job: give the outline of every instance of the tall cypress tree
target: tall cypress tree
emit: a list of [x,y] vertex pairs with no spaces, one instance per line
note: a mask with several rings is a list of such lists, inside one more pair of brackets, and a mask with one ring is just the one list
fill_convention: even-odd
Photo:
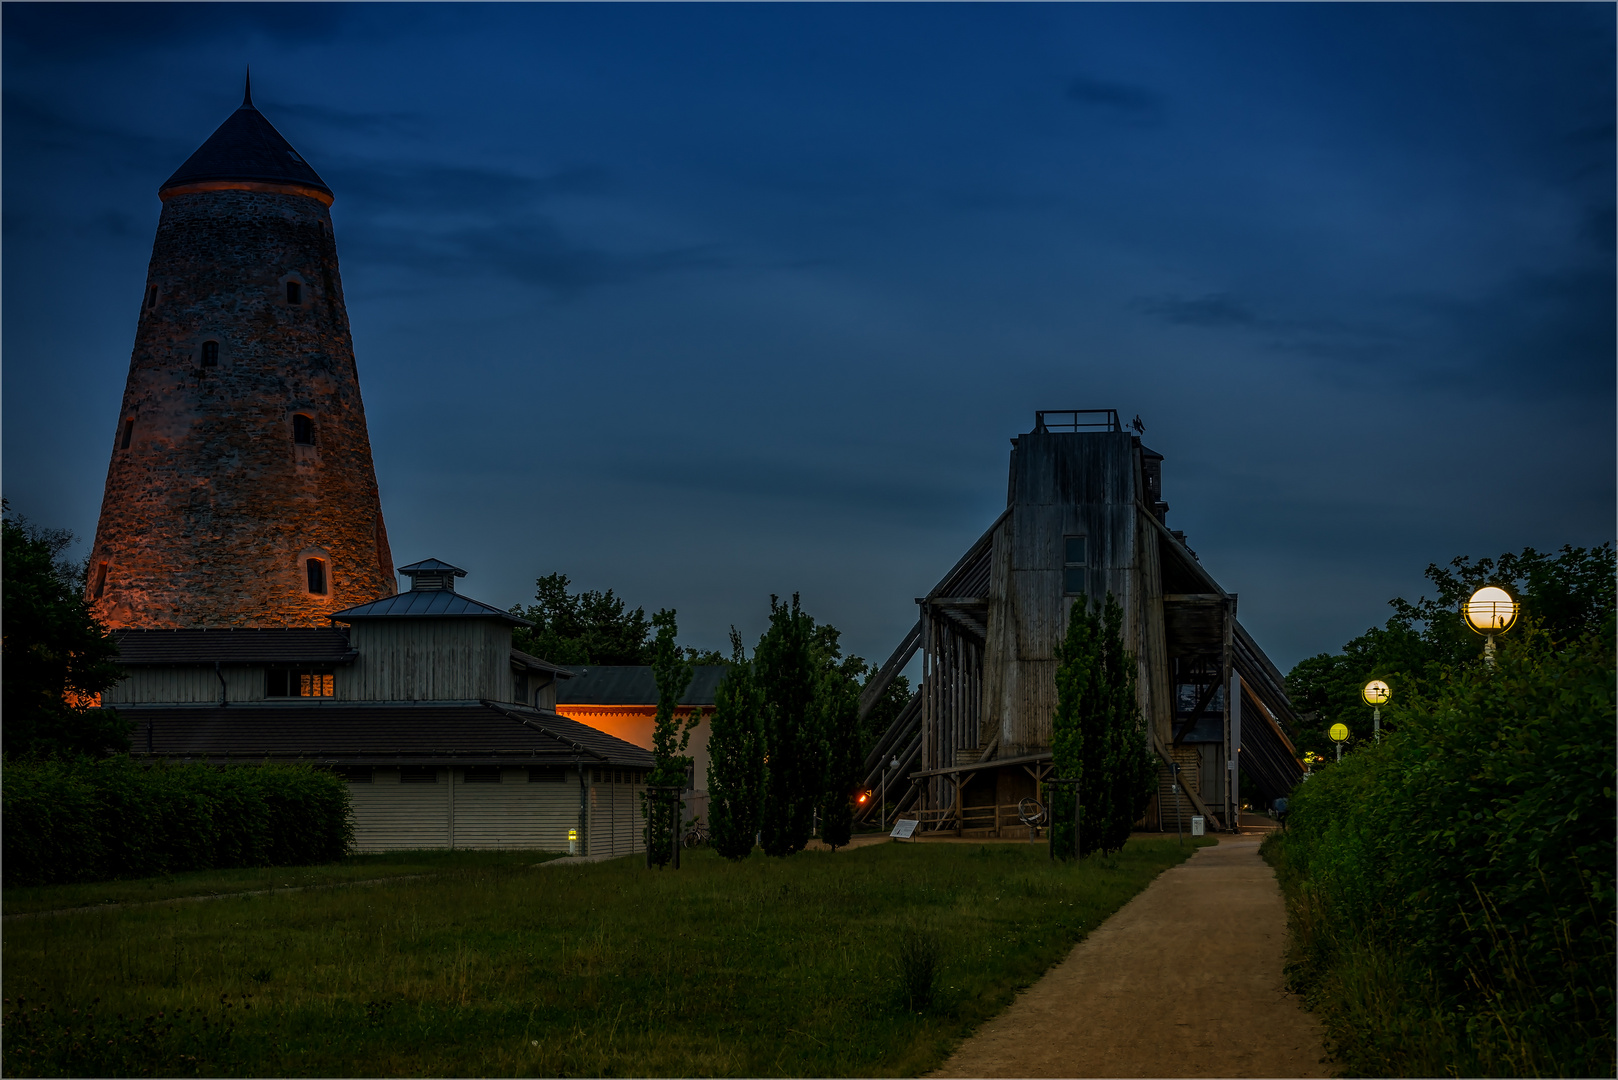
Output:
[[[1057,778],[1081,781],[1081,792],[1087,775],[1096,774],[1096,723],[1093,715],[1097,702],[1096,684],[1101,673],[1101,648],[1099,623],[1082,596],[1072,602],[1065,639],[1056,647],[1057,706],[1052,724],[1053,767]],[[1075,855],[1074,831],[1079,825],[1074,813],[1074,789],[1070,786],[1050,787],[1045,794],[1049,813],[1049,840],[1054,854],[1067,860]]]
[[817,688],[816,705],[826,768],[820,811],[821,839],[834,850],[849,843],[853,830],[854,789],[863,760],[858,729],[859,685],[838,668],[829,666],[822,674]]
[[1103,692],[1107,702],[1102,771],[1095,786],[1097,803],[1103,808],[1085,838],[1087,849],[1110,853],[1120,850],[1128,839],[1132,827],[1149,802],[1156,777],[1156,765],[1148,745],[1145,721],[1139,709],[1137,690],[1137,659],[1124,645],[1122,631],[1122,610],[1109,592],[1102,617]]
[[803,849],[813,832],[813,815],[822,790],[823,768],[819,751],[820,735],[814,711],[815,671],[811,654],[812,619],[802,611],[797,593],[788,606],[772,595],[770,624],[755,650],[754,670],[764,703],[765,767],[766,782],[760,817],[760,841],[767,855],[784,856]]
[[762,727],[763,700],[739,635],[731,628],[732,659],[716,692],[715,710],[710,722],[708,782],[711,845],[723,856],[732,860],[748,857],[754,846],[759,827],[759,813],[764,781],[764,739]]
[[[658,692],[658,704],[654,722],[653,743],[654,767],[649,781],[651,785],[683,785],[691,759],[684,754],[691,731],[698,719],[695,709],[683,722],[675,715],[679,697],[684,695],[693,677],[693,666],[676,643],[677,627],[675,610],[665,608],[652,618],[656,634],[653,646],[653,670]],[[647,841],[653,863],[662,866],[671,861],[673,853],[673,829],[683,811],[683,801],[651,797],[649,792],[646,799]]]

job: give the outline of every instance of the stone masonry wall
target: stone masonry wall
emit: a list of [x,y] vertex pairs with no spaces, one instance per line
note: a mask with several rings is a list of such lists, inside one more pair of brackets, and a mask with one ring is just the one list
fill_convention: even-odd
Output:
[[[315,199],[293,194],[229,190],[173,196],[164,204],[155,240],[121,412],[111,427],[112,451],[86,592],[100,618],[114,627],[323,626],[328,613],[394,593],[395,588],[329,212]],[[328,593],[310,594],[303,560],[312,555],[327,559]],[[313,421],[313,446],[294,444],[294,415]],[[203,345],[218,342],[218,366],[203,367]],[[300,284],[301,303],[288,303],[287,281]]]

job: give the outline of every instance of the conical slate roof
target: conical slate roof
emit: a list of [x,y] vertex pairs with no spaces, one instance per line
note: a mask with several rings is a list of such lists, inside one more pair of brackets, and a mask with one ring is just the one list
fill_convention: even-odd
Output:
[[184,185],[225,181],[295,184],[332,195],[331,190],[277,130],[251,103],[249,82],[243,105],[224,122],[210,137],[160,188],[159,192]]

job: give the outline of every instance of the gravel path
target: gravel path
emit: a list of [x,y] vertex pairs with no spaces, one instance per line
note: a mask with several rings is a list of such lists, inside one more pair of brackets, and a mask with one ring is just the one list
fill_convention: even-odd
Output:
[[1327,1077],[1319,1025],[1283,987],[1286,910],[1272,871],[1258,855],[1258,838],[1240,835],[1199,850],[1185,863],[1165,872],[1073,950],[1068,957],[964,1043],[936,1075],[944,1077]]

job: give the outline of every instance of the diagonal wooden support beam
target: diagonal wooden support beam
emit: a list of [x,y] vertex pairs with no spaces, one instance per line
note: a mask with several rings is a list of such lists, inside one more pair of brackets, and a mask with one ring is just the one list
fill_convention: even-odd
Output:
[[1196,722],[1204,712],[1208,705],[1219,688],[1220,684],[1216,681],[1209,685],[1194,707],[1190,715],[1183,723],[1175,735],[1171,745],[1177,747],[1194,726]]

